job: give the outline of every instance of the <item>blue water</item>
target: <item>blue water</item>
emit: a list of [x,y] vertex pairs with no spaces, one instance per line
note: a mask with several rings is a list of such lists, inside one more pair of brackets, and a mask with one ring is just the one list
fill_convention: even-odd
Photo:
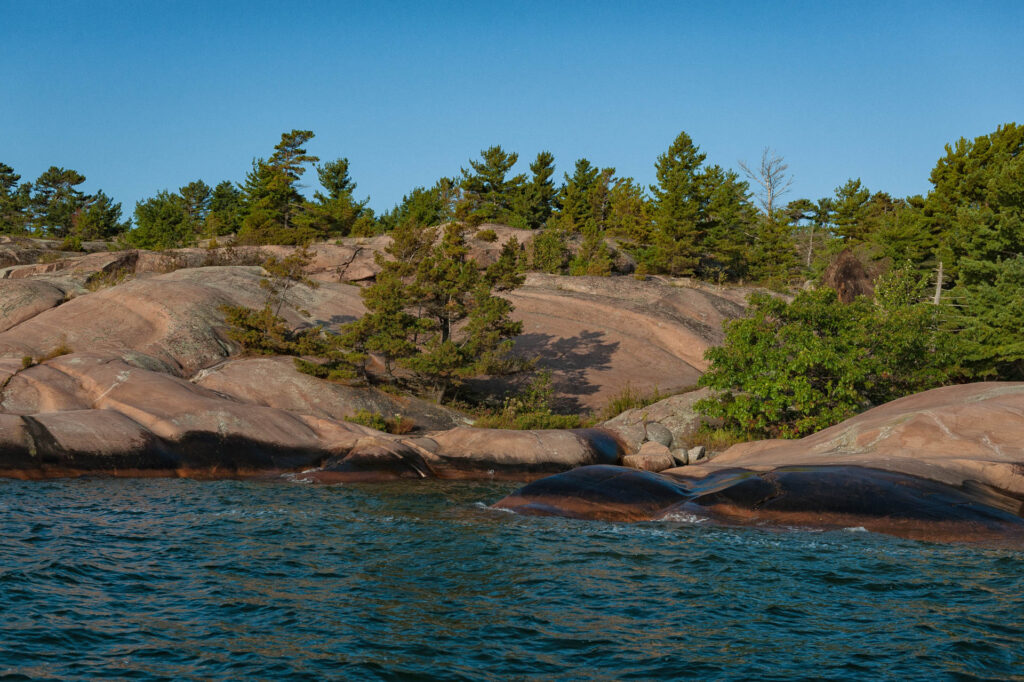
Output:
[[689,521],[623,524],[520,517],[484,507],[514,489],[514,484],[423,482],[388,485],[314,486],[283,482],[198,482],[186,480],[73,480],[36,483],[0,481],[0,678],[11,679],[461,679],[785,679],[802,678],[863,679],[1024,679],[1024,553],[914,542],[852,530],[825,532],[722,528]]

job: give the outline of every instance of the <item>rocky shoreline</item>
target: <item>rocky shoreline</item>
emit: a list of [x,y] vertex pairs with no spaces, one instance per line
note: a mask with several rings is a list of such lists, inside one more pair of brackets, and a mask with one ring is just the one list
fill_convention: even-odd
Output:
[[[625,521],[658,519],[684,512],[725,523],[858,527],[926,540],[1019,535],[1024,514],[1024,384],[984,383],[938,389],[895,401],[799,441],[765,441],[738,445],[710,459],[682,445],[699,423],[691,407],[703,392],[677,394],[642,409],[630,410],[593,429],[530,431],[474,429],[462,413],[421,400],[318,380],[297,371],[289,357],[241,357],[225,333],[222,305],[261,306],[260,268],[250,265],[208,265],[227,257],[193,249],[178,253],[100,252],[40,265],[14,263],[0,278],[0,477],[34,479],[73,476],[186,476],[200,478],[288,476],[323,483],[428,478],[497,478],[534,482],[495,506],[520,512]],[[721,339],[721,321],[742,311],[737,292],[716,291],[679,282],[617,278],[565,278],[532,275],[524,288],[512,294],[525,330],[515,343],[551,370],[558,399],[574,406],[592,408],[623,388],[678,390],[700,376],[703,350]],[[349,278],[372,277],[371,255],[380,244],[319,245],[309,274],[321,283],[317,289],[296,288],[284,316],[292,326],[340,324],[363,313],[358,288]],[[414,427],[405,435],[386,434],[347,420],[360,411],[406,417]]]

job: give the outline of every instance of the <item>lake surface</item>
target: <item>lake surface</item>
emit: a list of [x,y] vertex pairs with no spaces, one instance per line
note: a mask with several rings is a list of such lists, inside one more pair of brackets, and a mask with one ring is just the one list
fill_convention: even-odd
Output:
[[450,482],[325,486],[280,482],[97,479],[42,482],[0,481],[0,678],[5,679],[525,679],[755,679],[834,678],[1024,679],[1024,552],[921,543],[852,530],[825,532],[722,528],[682,518],[669,522],[624,524],[523,517],[485,507],[517,487],[513,484]]

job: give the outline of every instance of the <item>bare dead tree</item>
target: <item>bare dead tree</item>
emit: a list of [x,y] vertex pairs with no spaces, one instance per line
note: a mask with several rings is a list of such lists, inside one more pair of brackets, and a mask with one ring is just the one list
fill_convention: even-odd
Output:
[[793,182],[793,178],[787,174],[788,166],[781,155],[774,152],[769,147],[765,147],[763,151],[760,166],[756,170],[752,169],[743,161],[738,162],[745,175],[760,188],[756,194],[759,203],[766,214],[771,219],[774,215],[776,205],[780,197],[789,191]]

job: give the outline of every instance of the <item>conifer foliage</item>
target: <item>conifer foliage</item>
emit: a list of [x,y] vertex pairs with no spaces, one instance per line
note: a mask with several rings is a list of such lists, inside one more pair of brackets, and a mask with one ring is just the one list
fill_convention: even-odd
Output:
[[375,283],[361,292],[368,313],[342,330],[342,344],[358,353],[381,356],[389,380],[410,385],[440,401],[446,399],[467,378],[482,374],[502,373],[512,367],[510,338],[521,332],[521,324],[511,319],[512,304],[494,292],[518,287],[524,279],[519,272],[520,250],[516,243],[507,243],[499,260],[482,273],[469,255],[462,225],[450,222],[440,231],[407,221],[393,231],[393,242],[386,250],[390,258],[378,257],[382,269]]

